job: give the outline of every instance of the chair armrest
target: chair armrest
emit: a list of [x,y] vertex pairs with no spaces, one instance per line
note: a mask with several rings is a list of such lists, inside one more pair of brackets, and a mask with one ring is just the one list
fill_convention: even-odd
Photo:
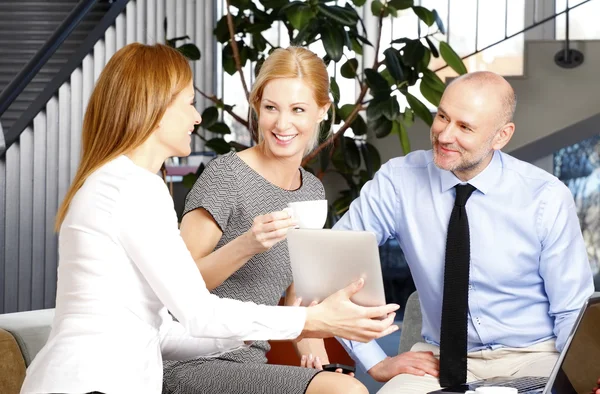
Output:
[[39,351],[43,347],[47,340],[50,332],[54,314],[54,309],[45,309],[41,310],[3,314],[0,315],[0,328],[4,329],[12,334],[19,346],[26,364],[28,366]]

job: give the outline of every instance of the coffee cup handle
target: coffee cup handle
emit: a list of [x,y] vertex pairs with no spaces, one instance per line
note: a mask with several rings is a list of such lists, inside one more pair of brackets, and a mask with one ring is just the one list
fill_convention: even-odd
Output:
[[287,213],[288,213],[289,218],[293,219],[294,217],[293,213],[293,209],[289,207],[287,207],[282,210]]

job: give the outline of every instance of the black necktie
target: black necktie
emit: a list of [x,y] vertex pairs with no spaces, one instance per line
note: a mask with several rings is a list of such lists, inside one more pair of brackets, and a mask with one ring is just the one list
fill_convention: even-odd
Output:
[[471,184],[456,185],[456,196],[448,227],[445,262],[440,344],[440,386],[446,387],[466,383],[467,365],[467,329],[468,295],[470,252],[469,226],[465,206],[467,201],[475,189]]

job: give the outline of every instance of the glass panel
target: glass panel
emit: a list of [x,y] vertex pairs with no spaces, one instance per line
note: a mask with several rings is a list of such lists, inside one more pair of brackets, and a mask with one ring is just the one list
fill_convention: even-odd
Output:
[[554,174],[566,184],[573,194],[581,227],[593,273],[598,274],[600,270],[600,135],[598,135],[557,151],[554,155]]
[[[600,26],[597,22],[597,17],[600,13],[600,2],[596,1],[590,1],[574,9],[569,12],[569,39],[574,40],[600,39]],[[556,40],[564,40],[566,35],[566,13],[556,18]],[[565,10],[568,2],[569,7],[572,7],[583,2],[585,0],[556,0],[556,12],[560,12]]]
[[[451,7],[448,11],[448,0],[422,0],[421,4],[425,7],[436,10],[444,22],[449,34],[449,42],[453,49],[461,56],[466,56],[493,44],[493,46],[465,59],[464,63],[469,71],[492,71],[502,75],[523,75],[523,61],[524,39],[523,34],[519,34],[509,39],[503,40],[508,36],[524,30],[524,22],[525,0],[496,1],[466,0],[450,3]],[[402,12],[391,22],[390,18],[384,20],[382,38],[387,34],[391,25],[392,38],[404,37],[417,38],[419,31],[414,13],[410,9]],[[432,111],[436,111],[435,107],[424,99],[420,92],[418,84],[408,90],[419,99]],[[432,58],[428,67],[433,70],[437,70],[445,66],[445,61],[441,58]],[[438,71],[438,75],[444,80],[449,77],[456,77],[456,73],[451,69],[446,67]],[[427,35],[428,27],[421,22],[420,29],[421,36]],[[406,100],[401,96],[400,101],[401,107],[406,106]],[[436,35],[439,39],[446,40],[446,36]],[[503,17],[508,14],[507,18]]]

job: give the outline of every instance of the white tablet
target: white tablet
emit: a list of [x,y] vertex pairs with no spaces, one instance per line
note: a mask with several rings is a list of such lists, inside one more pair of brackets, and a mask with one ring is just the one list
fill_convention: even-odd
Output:
[[364,287],[351,300],[357,304],[364,306],[378,306],[385,305],[385,299],[378,245],[374,233],[362,231],[347,231],[324,229],[293,229],[288,232],[287,240],[296,294],[303,298],[302,305],[307,305],[314,299],[321,301],[330,295],[362,277],[365,281]]

